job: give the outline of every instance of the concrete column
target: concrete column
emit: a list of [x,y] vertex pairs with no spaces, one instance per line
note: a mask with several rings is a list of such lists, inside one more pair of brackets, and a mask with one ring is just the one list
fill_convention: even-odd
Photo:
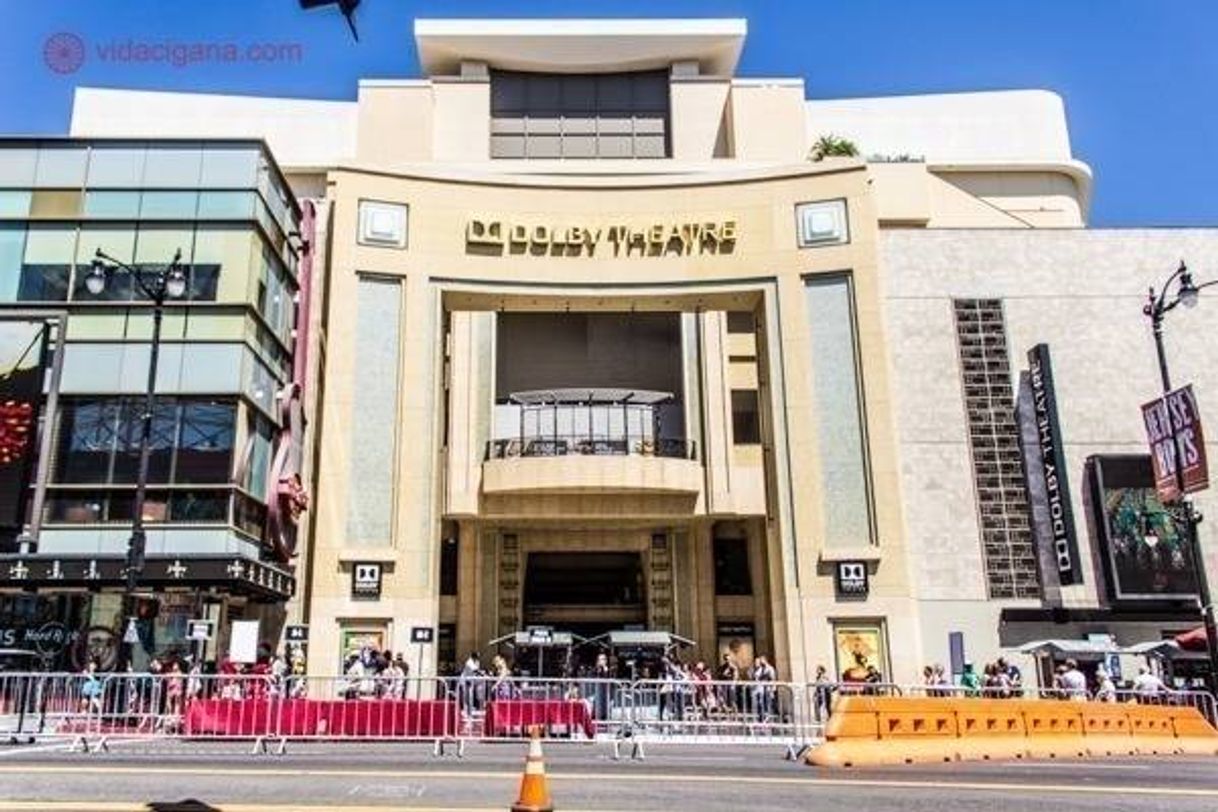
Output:
[[728,357],[725,345],[726,317],[722,311],[700,314],[702,394],[704,428],[703,439],[707,513],[731,512],[731,454],[732,450],[730,394],[728,390]]
[[456,633],[457,662],[462,662],[469,651],[479,648],[482,642],[477,638],[479,609],[483,603],[482,583],[479,576],[480,530],[475,522],[463,521],[458,524],[458,569]]

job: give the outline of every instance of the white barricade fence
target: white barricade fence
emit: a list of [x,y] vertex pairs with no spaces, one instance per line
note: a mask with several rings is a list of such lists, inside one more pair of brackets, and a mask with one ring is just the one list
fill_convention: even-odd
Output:
[[654,680],[545,679],[521,677],[417,678],[354,675],[341,677],[169,674],[31,674],[0,674],[0,737],[6,739],[72,740],[88,746],[90,740],[150,738],[275,741],[413,741],[451,742],[519,740],[535,730],[551,741],[580,741],[766,744],[799,749],[816,741],[823,727],[824,711],[817,704],[818,688],[797,683]]
[[592,742],[629,743],[637,752],[642,743],[754,744],[786,747],[789,754],[818,742],[836,699],[845,695],[1128,702],[1194,707],[1213,724],[1217,719],[1214,695],[1201,691],[1117,690],[1106,695],[1049,688],[838,683],[724,682],[697,680],[640,680],[548,679],[521,677],[421,678],[366,676],[325,677],[251,675],[0,673],[0,742],[65,741],[88,745],[118,739],[242,740],[259,743],[297,741],[426,741],[436,743],[513,740],[528,737],[535,728],[549,741]]

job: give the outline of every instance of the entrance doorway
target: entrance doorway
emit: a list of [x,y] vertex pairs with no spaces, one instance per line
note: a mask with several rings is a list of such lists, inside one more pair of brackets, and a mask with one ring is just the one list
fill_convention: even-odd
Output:
[[[532,552],[527,555],[523,595],[523,618],[525,626],[547,626],[557,631],[570,632],[580,639],[592,639],[610,631],[628,628],[644,629],[647,621],[642,556],[637,552],[599,551],[595,552]],[[591,666],[598,651],[595,646],[578,645],[573,648],[569,667],[574,674]]]

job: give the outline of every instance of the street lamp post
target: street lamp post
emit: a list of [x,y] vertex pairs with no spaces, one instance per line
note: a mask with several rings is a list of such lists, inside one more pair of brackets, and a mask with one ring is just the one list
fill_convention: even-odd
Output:
[[94,296],[102,295],[111,276],[120,273],[129,274],[138,289],[153,303],[153,317],[148,374],[140,432],[140,455],[133,509],[132,532],[129,539],[124,570],[123,615],[127,622],[119,648],[118,670],[124,671],[129,663],[132,649],[127,637],[135,622],[133,596],[144,567],[146,544],[144,513],[150,457],[150,439],[155,406],[155,391],[163,310],[166,300],[181,298],[186,292],[187,283],[185,271],[180,263],[181,253],[180,248],[168,265],[158,269],[136,268],[110,256],[98,248],[85,280],[86,289]]
[[[1181,450],[1173,421],[1169,418],[1167,422],[1172,438],[1177,497],[1174,504],[1164,505],[1170,516],[1184,532],[1186,541],[1191,547],[1196,575],[1200,608],[1207,639],[1211,689],[1218,695],[1218,624],[1215,619],[1215,607],[1210,593],[1207,574],[1197,528],[1203,518],[1184,491],[1184,479]],[[1218,283],[1217,279],[1197,286],[1194,281],[1184,261],[1157,293],[1153,285],[1149,290],[1147,302],[1142,311],[1151,321],[1164,401],[1172,390],[1163,339],[1163,323],[1165,315],[1179,305],[1192,309],[1198,304],[1200,290]]]

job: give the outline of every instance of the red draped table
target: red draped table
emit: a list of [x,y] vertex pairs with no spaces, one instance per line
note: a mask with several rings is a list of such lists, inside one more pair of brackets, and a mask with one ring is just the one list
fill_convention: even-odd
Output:
[[588,739],[595,738],[595,726],[587,703],[581,700],[493,700],[487,703],[483,730],[487,736],[527,735],[529,726],[540,725],[550,728],[564,727],[570,732],[580,728]]
[[374,738],[434,737],[455,735],[459,728],[456,702],[444,700],[358,700],[259,699],[208,699],[191,701],[185,714],[184,731],[187,736],[271,736]]

